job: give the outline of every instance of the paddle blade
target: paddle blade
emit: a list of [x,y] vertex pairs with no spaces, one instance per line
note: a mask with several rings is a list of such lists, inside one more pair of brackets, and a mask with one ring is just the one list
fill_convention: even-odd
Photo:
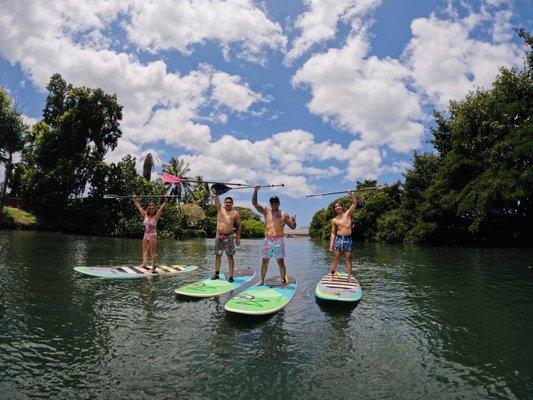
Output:
[[222,183],[216,183],[211,185],[211,189],[212,193],[218,196],[223,194],[231,190],[231,188]]
[[183,179],[182,179],[178,177],[167,173],[163,173],[161,177],[161,178],[165,183],[174,184],[178,184],[183,182]]

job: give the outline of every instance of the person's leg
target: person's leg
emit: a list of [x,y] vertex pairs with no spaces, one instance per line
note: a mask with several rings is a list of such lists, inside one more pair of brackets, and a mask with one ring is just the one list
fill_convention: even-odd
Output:
[[149,248],[149,242],[147,239],[143,238],[142,245],[142,267],[145,268],[146,268],[147,261]]
[[152,261],[152,272],[155,272],[155,269],[157,265],[157,237],[154,235],[150,241],[149,243],[150,245],[150,250]]
[[269,261],[271,259],[267,258],[263,258],[262,260],[261,275],[261,279],[260,284],[261,286],[264,282],[268,267]]
[[227,258],[228,258],[229,276],[228,280],[229,282],[233,282],[234,266],[234,259],[233,255],[228,255]]
[[283,284],[284,284],[288,283],[287,276],[286,267],[283,258],[278,258],[276,260],[278,264],[281,278]]
[[348,277],[347,278],[347,279],[349,283],[351,279],[352,267],[352,253],[347,251],[346,253],[345,251],[345,256],[346,268]]
[[215,269],[214,276],[212,277],[212,281],[213,280],[219,279],[219,275],[221,266],[222,254],[215,253]]
[[333,258],[331,266],[331,273],[332,275],[336,272],[340,255],[340,251],[336,250],[334,250],[333,253]]

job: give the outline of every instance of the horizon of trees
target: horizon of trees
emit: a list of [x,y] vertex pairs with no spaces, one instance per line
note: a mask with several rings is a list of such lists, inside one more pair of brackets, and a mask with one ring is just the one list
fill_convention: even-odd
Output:
[[[434,113],[436,126],[432,129],[434,152],[414,153],[411,167],[403,174],[405,181],[384,190],[365,192],[366,205],[356,210],[353,217],[354,229],[353,235],[356,240],[396,243],[434,243],[480,245],[533,245],[533,37],[522,29],[517,31],[528,47],[523,70],[501,68],[491,88],[486,90],[478,88],[460,101],[451,101],[446,111]],[[310,235],[328,240],[331,230],[331,220],[334,216],[333,205],[338,199],[334,199],[329,206],[314,215],[310,228]],[[358,182],[358,188],[377,185],[375,181]],[[346,197],[340,199],[346,206],[349,201]]]

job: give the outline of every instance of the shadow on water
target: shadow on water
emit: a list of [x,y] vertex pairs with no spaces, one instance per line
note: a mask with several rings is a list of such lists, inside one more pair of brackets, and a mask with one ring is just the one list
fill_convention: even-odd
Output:
[[[251,329],[255,328],[259,326],[267,321],[271,320],[276,313],[265,315],[250,315],[227,312],[225,314],[225,320],[233,327],[239,329]],[[284,313],[281,310],[280,313]]]
[[360,302],[349,302],[331,301],[315,298],[315,302],[319,307],[321,311],[322,311],[330,317],[343,316],[347,316],[351,314],[358,306]]

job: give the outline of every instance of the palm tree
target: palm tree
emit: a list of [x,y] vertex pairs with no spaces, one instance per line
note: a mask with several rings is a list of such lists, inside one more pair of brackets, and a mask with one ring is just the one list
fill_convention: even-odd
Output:
[[[178,158],[172,157],[167,164],[163,164],[162,168],[163,172],[185,179],[189,179],[185,175],[190,172],[189,163],[187,163],[183,160]],[[177,185],[174,193],[178,198],[178,203],[182,198],[186,200],[191,196],[187,195],[192,192],[191,183],[185,181],[178,185]]]
[[172,157],[168,164],[163,164],[163,171],[167,173],[178,177],[185,178],[187,173],[190,172],[189,163],[187,163],[181,159]]
[[156,160],[160,162],[159,157],[158,159],[157,155],[152,155],[152,153],[148,153],[146,154],[140,158],[140,162],[144,160],[143,167],[143,171],[142,176],[148,181],[152,180],[151,179],[151,175],[154,169]]

